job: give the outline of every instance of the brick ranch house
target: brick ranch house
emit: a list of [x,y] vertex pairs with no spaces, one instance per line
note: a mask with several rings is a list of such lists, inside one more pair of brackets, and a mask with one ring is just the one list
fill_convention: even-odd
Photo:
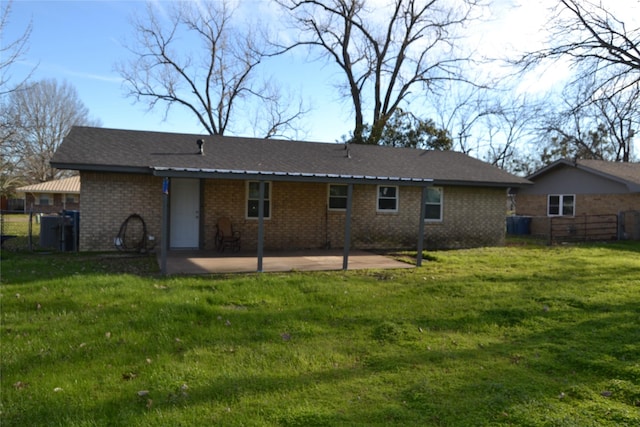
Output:
[[72,177],[49,181],[20,187],[15,190],[16,194],[20,196],[24,199],[24,209],[25,213],[29,212],[38,213],[58,213],[64,210],[78,210],[80,205],[80,176],[74,176]]
[[214,249],[217,219],[227,216],[241,235],[243,249],[354,248],[365,249],[386,248],[446,248],[503,245],[505,237],[506,196],[507,188],[529,184],[526,180],[458,152],[386,147],[137,131],[74,126],[57,151],[51,163],[56,168],[78,170],[81,178],[82,215],[79,250],[90,251],[110,250],[122,223],[133,212],[145,218],[148,231],[164,249]]
[[531,234],[548,237],[551,219],[559,217],[610,216],[619,216],[622,220],[620,225],[623,237],[640,239],[640,167],[640,163],[627,163],[596,160],[574,160],[560,159],[526,177],[534,184],[516,189],[516,214],[531,217]]

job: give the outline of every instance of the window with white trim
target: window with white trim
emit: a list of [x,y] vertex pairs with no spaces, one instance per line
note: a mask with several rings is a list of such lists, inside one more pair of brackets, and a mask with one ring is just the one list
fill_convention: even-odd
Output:
[[347,206],[348,189],[348,185],[338,184],[329,184],[328,197],[328,206],[329,210],[345,210]]
[[53,195],[51,194],[43,193],[39,193],[36,197],[36,203],[37,205],[48,206],[53,205]]
[[443,203],[443,189],[439,187],[428,187],[427,190],[427,195],[425,205],[425,221],[430,222],[438,222],[442,221]]
[[385,186],[381,185],[378,186],[377,199],[377,211],[382,212],[398,212],[398,186]]
[[575,195],[548,195],[548,199],[547,212],[548,216],[574,216],[575,210]]
[[[259,218],[259,181],[247,181],[247,218]],[[264,200],[263,204],[264,208],[264,218],[269,219],[270,217],[270,182],[264,182]]]

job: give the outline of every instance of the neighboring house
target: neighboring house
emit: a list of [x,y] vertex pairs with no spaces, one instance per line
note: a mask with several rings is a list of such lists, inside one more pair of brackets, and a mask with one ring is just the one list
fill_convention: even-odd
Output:
[[41,213],[58,213],[64,210],[79,210],[80,204],[80,176],[73,177],[56,180],[20,187],[15,190],[18,195],[22,195],[24,200],[24,208],[25,212]]
[[528,181],[458,152],[370,146],[135,131],[85,127],[74,127],[58,149],[51,163],[56,168],[79,170],[82,183],[82,215],[79,250],[110,250],[124,220],[133,212],[144,217],[148,234],[168,249],[214,249],[217,219],[227,216],[241,236],[242,249],[294,249],[335,247],[372,248],[419,248],[424,241],[429,248],[454,248],[503,244],[505,237],[505,196],[509,187],[527,185]]
[[640,163],[627,163],[592,160],[582,160],[574,161],[561,159],[527,177],[534,185],[517,189],[516,202],[516,215],[531,216],[531,234],[548,236],[552,218],[566,217],[580,219],[584,217],[601,217],[596,221],[605,222],[607,216],[613,218],[617,216],[622,219],[619,228],[623,235],[621,237],[640,239],[640,229],[638,219],[640,212]]

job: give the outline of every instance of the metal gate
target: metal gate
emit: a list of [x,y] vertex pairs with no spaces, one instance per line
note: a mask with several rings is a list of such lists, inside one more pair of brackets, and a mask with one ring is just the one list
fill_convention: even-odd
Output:
[[551,243],[566,242],[605,241],[618,240],[618,215],[614,214],[609,214],[605,215],[584,215],[572,217],[560,216],[551,218],[549,235]]

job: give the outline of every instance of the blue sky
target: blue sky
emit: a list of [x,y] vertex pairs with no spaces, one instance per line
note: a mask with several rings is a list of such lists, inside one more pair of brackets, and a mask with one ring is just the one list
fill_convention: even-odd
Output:
[[[134,98],[127,98],[115,65],[130,56],[123,44],[134,37],[130,21],[133,13],[144,14],[145,2],[141,0],[116,1],[106,0],[48,1],[14,0],[10,16],[11,21],[3,36],[9,41],[19,38],[30,21],[33,28],[28,44],[28,51],[11,70],[16,79],[22,78],[36,67],[31,80],[50,78],[71,83],[78,91],[79,97],[88,108],[92,118],[99,119],[104,127],[175,132],[202,133],[203,129],[187,111],[176,107],[172,109],[165,122],[163,107],[149,112],[143,103],[134,103]],[[280,58],[269,63],[265,71],[278,77],[288,90],[300,94],[312,110],[301,124],[303,132],[294,137],[302,140],[334,142],[352,130],[352,114],[350,105],[340,98],[334,84],[343,78],[335,66],[309,62],[305,52],[297,52],[295,57]],[[480,55],[503,56],[510,48],[533,49],[541,44],[544,37],[543,27],[550,4],[557,4],[557,0],[493,0],[486,19],[474,28],[470,38],[478,47]],[[566,76],[569,69],[555,66],[551,73],[533,76],[520,82],[525,91],[547,89]],[[263,15],[264,20],[275,22],[278,18],[267,14],[274,12],[268,6],[272,0],[239,0],[245,14]],[[497,65],[490,65],[486,72],[493,74],[500,72]],[[166,6],[170,0],[155,0],[156,8]],[[262,136],[247,132],[236,129],[235,135]],[[367,0],[372,3],[386,4],[389,0]],[[622,7],[618,0],[609,0],[610,4]]]
[[[128,53],[122,44],[133,37],[130,21],[133,13],[144,14],[145,1],[44,1],[14,0],[10,16],[11,20],[5,35],[6,40],[15,40],[31,21],[33,27],[28,46],[28,51],[12,70],[13,77],[17,79],[26,75],[36,66],[31,80],[50,78],[71,83],[78,91],[79,97],[89,110],[92,118],[99,119],[104,127],[175,132],[200,133],[204,131],[190,114],[179,108],[172,108],[167,120],[164,120],[164,107],[149,112],[143,103],[134,104],[134,98],[127,98],[118,73],[115,69],[116,63],[128,59]],[[302,93],[306,101],[313,109],[303,124],[306,133],[300,135],[300,139],[329,142],[335,142],[352,127],[349,107],[341,101],[331,85],[331,79],[338,76],[320,64],[292,63],[290,57],[271,63],[269,71],[282,76],[283,82],[290,90]],[[267,0],[252,0],[258,3]],[[243,136],[253,136],[250,132]]]

